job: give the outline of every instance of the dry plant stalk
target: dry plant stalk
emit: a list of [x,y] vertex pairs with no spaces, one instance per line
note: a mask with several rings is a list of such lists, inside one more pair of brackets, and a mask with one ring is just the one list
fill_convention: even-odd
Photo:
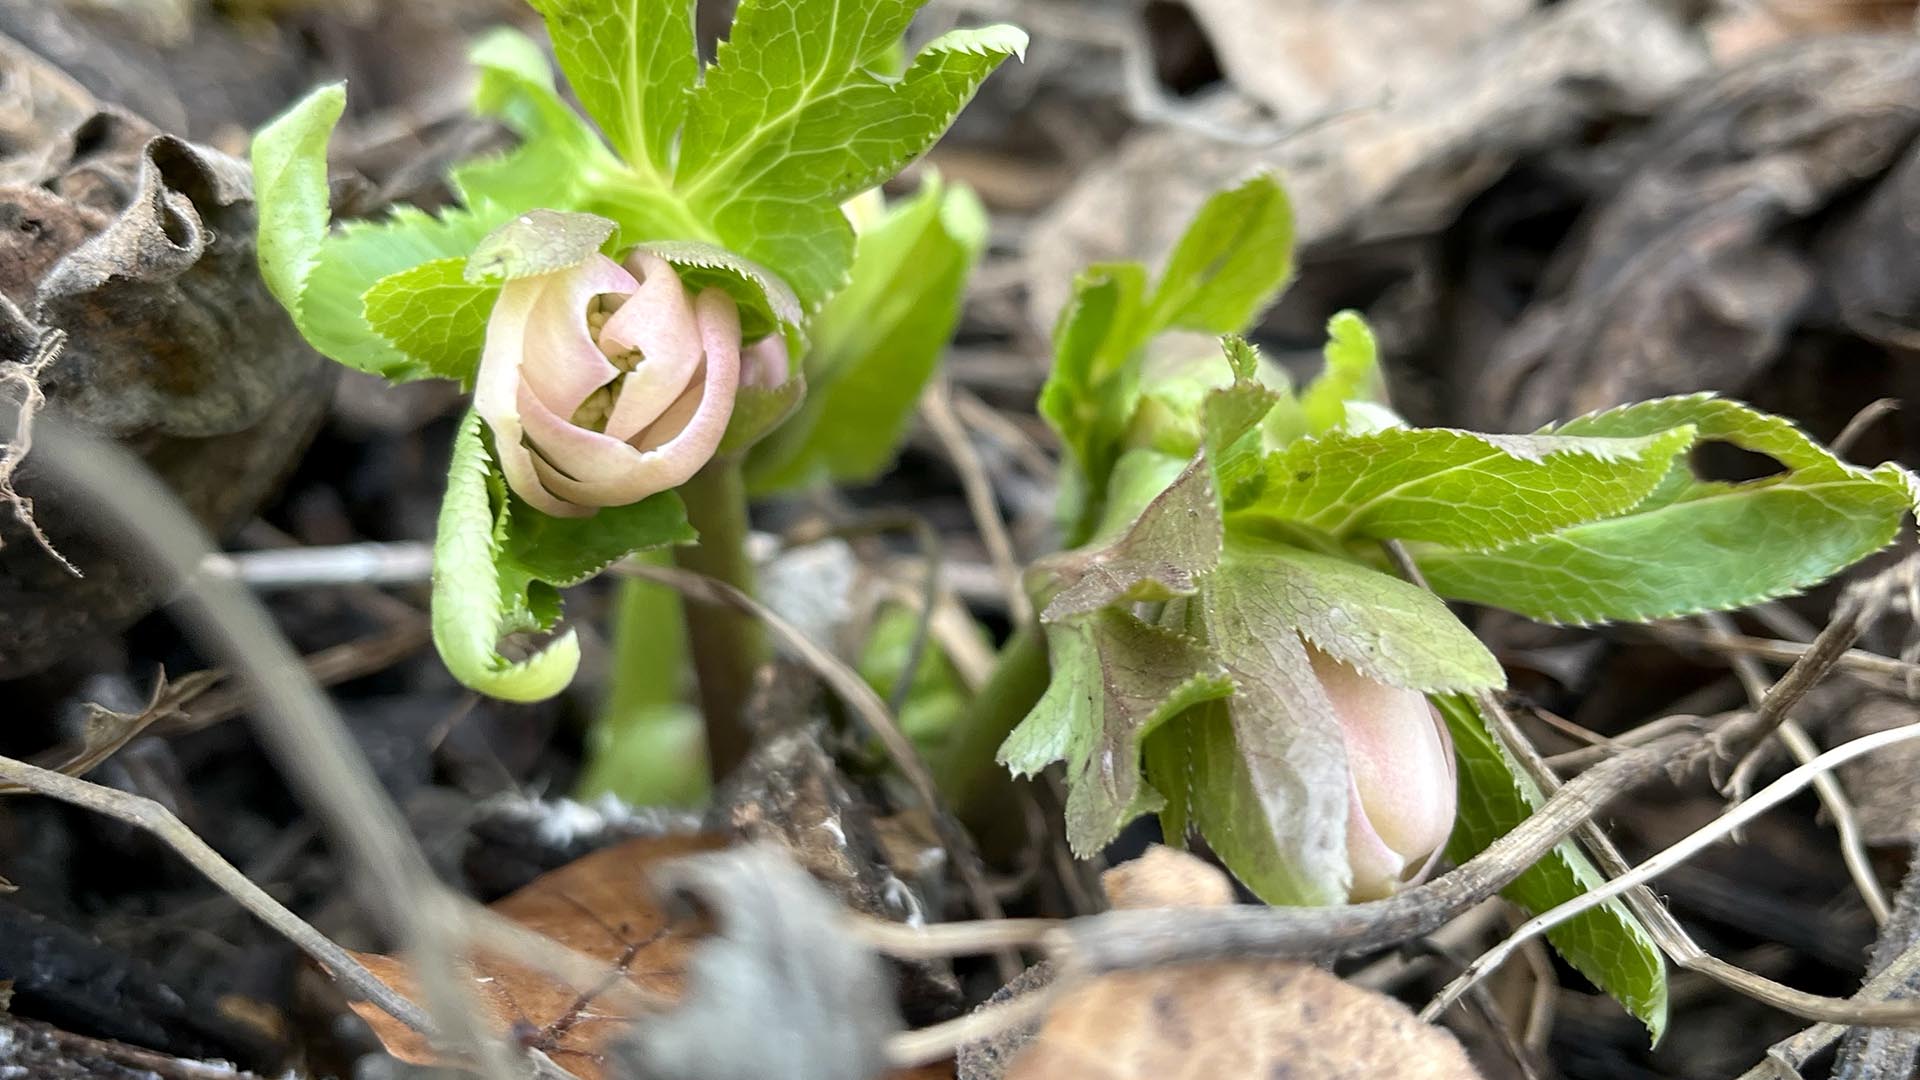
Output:
[[76,578],[85,576],[53,544],[34,517],[32,500],[20,494],[15,488],[15,474],[32,448],[35,418],[46,400],[38,378],[61,354],[66,338],[64,331],[54,329],[44,332],[25,361],[0,361],[0,400],[12,406],[14,418],[12,433],[0,445],[0,501],[10,505],[16,518],[45,552]]

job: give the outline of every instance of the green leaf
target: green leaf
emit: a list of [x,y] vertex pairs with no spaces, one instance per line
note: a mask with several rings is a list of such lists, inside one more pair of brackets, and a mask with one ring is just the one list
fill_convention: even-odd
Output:
[[601,252],[615,231],[615,222],[593,214],[533,208],[512,218],[486,235],[473,248],[464,266],[465,281],[477,284],[506,282],[576,268]]
[[745,386],[738,388],[733,411],[717,452],[723,455],[736,455],[748,451],[795,413],[807,395],[807,384],[804,374],[796,372],[783,383],[775,387]]
[[670,172],[674,138],[686,113],[688,94],[700,73],[693,32],[694,4],[689,0],[529,0],[544,19],[560,63],[576,95],[622,157],[639,169],[663,176]]
[[[1456,863],[1466,862],[1526,819],[1543,801],[1541,794],[1485,726],[1474,703],[1460,696],[1440,695],[1431,699],[1448,723],[1461,773],[1459,812],[1446,854]],[[1665,1030],[1668,1014],[1667,980],[1663,957],[1649,935],[1620,900],[1613,900],[1547,931],[1548,940],[1569,963],[1614,998],[1646,1026],[1652,1041],[1657,1043]],[[1501,892],[1503,896],[1532,913],[1548,910],[1602,885],[1604,880],[1571,840],[1558,845]]]
[[1197,704],[1225,696],[1234,688],[1203,646],[1177,633],[1146,624],[1128,614],[1109,610],[1047,629],[1052,678],[1046,693],[1002,747],[997,758],[1018,774],[1033,775],[1058,759],[1068,761],[1068,796],[1065,811],[1068,839],[1075,852],[1086,858],[1098,853],[1130,820],[1161,807],[1160,796],[1142,782],[1140,763],[1142,741],[1159,725]]
[[677,492],[667,491],[630,505],[604,508],[587,517],[565,518],[539,513],[512,495],[507,527],[499,555],[500,564],[527,577],[560,588],[582,583],[631,555],[664,546],[689,543],[696,539]]
[[1203,444],[1213,465],[1217,486],[1226,507],[1242,505],[1257,497],[1266,480],[1262,455],[1261,420],[1287,397],[1258,381],[1259,355],[1255,349],[1236,334],[1223,337],[1223,347],[1236,376],[1232,384],[1208,394],[1201,406]]
[[1273,176],[1263,173],[1235,188],[1213,195],[1193,219],[1167,262],[1147,317],[1145,337],[1166,328],[1178,327],[1216,334],[1243,332],[1279,293],[1293,272],[1293,215],[1284,190]]
[[536,701],[558,694],[571,680],[579,664],[579,644],[571,629],[522,660],[511,660],[500,652],[502,639],[517,633],[551,630],[559,614],[557,588],[579,583],[632,553],[693,538],[678,496],[668,491],[629,506],[603,509],[585,518],[559,518],[534,511],[509,493],[485,441],[479,416],[470,412],[458,430],[436,537],[432,616],[435,645],[452,674],[467,687],[506,701]]
[[1486,550],[1578,523],[1619,514],[1644,500],[1666,474],[1672,461],[1693,442],[1693,428],[1681,426],[1655,434],[1620,437],[1543,435],[1490,435],[1446,429],[1395,428],[1363,433],[1336,431],[1297,440],[1267,457],[1265,490],[1243,512],[1253,518],[1295,522],[1338,537],[1392,538],[1441,542],[1465,549]]
[[1742,607],[1809,588],[1889,543],[1914,501],[1913,477],[1892,463],[1869,471],[1842,462],[1787,421],[1732,402],[1698,395],[1655,401],[1582,418],[1555,429],[1559,432],[1635,433],[1669,423],[1694,424],[1705,438],[1724,440],[1779,460],[1789,472],[1742,484],[1707,483],[1685,474],[1665,483],[1646,508],[1491,551],[1475,552],[1436,548],[1415,552],[1430,582],[1442,595],[1503,607],[1542,621],[1581,624],[1613,620],[1643,620]]
[[398,381],[436,376],[435,370],[397,348],[366,321],[366,295],[387,277],[431,261],[466,257],[483,237],[507,215],[498,207],[488,203],[475,212],[449,207],[438,218],[411,207],[397,207],[389,218],[375,222],[351,222],[327,238],[303,290],[299,311],[303,334],[318,351],[342,364]]
[[1061,470],[1060,510],[1070,547],[1085,541],[1101,515],[1107,478],[1119,453],[1118,444],[1138,402],[1139,372],[1136,364],[1127,363],[1132,349],[1129,328],[1138,318],[1146,286],[1146,269],[1135,262],[1093,266],[1077,276],[1072,294],[1056,325],[1054,361],[1038,399],[1038,412],[1062,441],[1065,457]]
[[950,32],[927,45],[898,80],[874,72],[924,0],[746,0],[739,7],[734,26],[692,100],[681,142],[674,184],[697,216],[712,223],[720,243],[780,271],[807,305],[816,306],[842,284],[852,252],[852,231],[838,211],[838,202],[891,176],[931,146],[985,78],[1006,58],[1023,53],[1027,38],[1015,28],[1000,26]]
[[[900,729],[930,761],[937,761],[949,751],[955,733],[967,723],[974,694],[942,642],[945,635],[933,633],[926,639],[899,710]],[[898,603],[883,605],[861,650],[856,667],[861,676],[885,699],[892,700],[913,656],[922,630],[922,618],[912,606]],[[993,644],[982,626],[964,617],[955,624],[954,631],[990,652]]]
[[1044,622],[1057,622],[1113,605],[1193,595],[1199,579],[1214,568],[1221,555],[1224,535],[1211,473],[1204,455],[1197,455],[1176,480],[1150,502],[1124,534],[1106,543],[1052,555],[1036,565],[1060,585],[1041,615]]
[[466,259],[457,257],[430,261],[381,279],[364,297],[365,319],[379,335],[435,376],[470,381],[484,347],[487,324],[500,287],[469,282],[464,275]]
[[787,283],[769,269],[726,249],[698,241],[647,241],[636,246],[673,264],[684,285],[694,293],[709,285],[721,287],[735,300],[741,316],[743,339],[751,341],[774,332],[786,333],[797,346],[804,313],[799,300]]
[[1276,544],[1237,541],[1230,543],[1219,566],[1206,583],[1209,591],[1231,591],[1259,596],[1271,618],[1298,632],[1316,647],[1376,681],[1421,691],[1492,689],[1505,685],[1504,673],[1492,654],[1431,592],[1354,562]]
[[985,211],[966,187],[948,187],[932,176],[914,197],[892,207],[882,221],[859,235],[849,284],[829,301],[812,322],[813,346],[805,359],[810,392],[800,412],[757,449],[749,464],[749,482],[757,493],[788,490],[825,480],[853,484],[871,482],[890,464],[912,418],[916,401],[936,369],[957,321],[967,278],[986,240]]
[[1417,560],[1433,587],[1444,596],[1501,607],[1544,622],[1581,625],[1616,620],[1641,621],[1744,607],[1808,589],[1890,543],[1912,501],[1905,474],[1895,466],[1884,466],[1870,473],[1739,485],[1646,512],[1571,528],[1547,537],[1490,552],[1420,551]]
[[1347,420],[1347,403],[1357,401],[1382,401],[1385,397],[1384,380],[1379,368],[1377,343],[1371,329],[1356,312],[1344,311],[1334,314],[1327,325],[1329,340],[1324,349],[1325,369],[1301,392],[1301,402],[1307,433],[1319,433],[1343,426]]
[[478,114],[498,117],[521,138],[513,150],[465,161],[450,170],[449,181],[466,206],[492,201],[513,208],[573,206],[591,186],[595,176],[616,171],[618,167],[597,134],[555,91],[552,72],[540,46],[515,29],[498,27],[479,38],[470,53],[477,75],[473,107]]
[[1206,705],[1166,728],[1187,727],[1185,754],[1189,783],[1180,804],[1232,872],[1262,899],[1273,904],[1316,905],[1345,903],[1351,880],[1346,848],[1349,781],[1344,742],[1333,706],[1314,673],[1304,644],[1288,622],[1288,615],[1266,592],[1217,582],[1215,574],[1197,600],[1213,655],[1225,668],[1236,689],[1230,701]]
[[435,645],[448,669],[464,686],[506,701],[530,702],[552,697],[569,684],[580,662],[580,645],[571,629],[523,660],[510,660],[500,652],[500,641],[509,634],[549,629],[553,623],[528,600],[526,578],[499,566],[503,535],[510,526],[494,466],[483,439],[478,414],[468,413],[456,436],[448,483],[439,518],[435,548],[431,623]]
[[306,333],[301,298],[331,221],[326,153],[330,136],[345,108],[345,85],[337,83],[317,89],[266,126],[256,136],[250,148],[258,222],[257,257],[260,271],[270,290]]

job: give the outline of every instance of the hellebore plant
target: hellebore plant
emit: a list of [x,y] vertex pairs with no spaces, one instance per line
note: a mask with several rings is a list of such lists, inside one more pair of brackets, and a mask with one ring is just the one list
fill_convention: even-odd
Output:
[[[1914,478],[1891,463],[1869,471],[1845,463],[1784,420],[1707,394],[1670,398],[1594,413],[1523,436],[1409,427],[1386,406],[1372,333],[1351,313],[1332,319],[1324,373],[1300,389],[1240,338],[1290,276],[1291,212],[1277,183],[1259,176],[1203,206],[1155,283],[1138,263],[1096,265],[1081,276],[1055,330],[1055,362],[1039,408],[1066,448],[1060,515],[1070,549],[1039,561],[1029,574],[1040,626],[1017,634],[977,701],[961,754],[945,762],[957,799],[976,809],[996,797],[971,761],[1010,727],[997,758],[1019,774],[1065,763],[1067,836],[1077,852],[1096,854],[1138,815],[1156,811],[1169,843],[1197,833],[1252,891],[1271,903],[1334,904],[1388,895],[1429,872],[1438,855],[1466,860],[1527,817],[1541,797],[1486,726],[1474,696],[1503,687],[1501,666],[1443,603],[1463,599],[1558,624],[1653,619],[1738,607],[1808,588],[1887,544],[1914,503]],[[1630,914],[1617,903],[1594,910],[1549,935],[1562,954],[1660,1035],[1667,1007],[1662,957]],[[1505,895],[1536,911],[1581,894],[1599,878],[1571,841],[1520,876]],[[1696,477],[1688,451],[1706,440],[1727,442],[1778,461],[1781,473],[1743,484]],[[1221,353],[1197,352],[1163,331],[1220,334]],[[1431,590],[1399,577],[1388,544],[1400,544]]]
[[[1136,262],[1089,267],[1060,318],[1039,411],[1061,440],[1060,551],[1028,569],[1037,622],[1017,628],[978,693],[894,648],[898,619],[861,656],[866,678],[901,691],[944,794],[974,820],[1004,805],[995,760],[1018,775],[1064,767],[1068,841],[1089,856],[1148,812],[1173,844],[1198,834],[1251,891],[1270,903],[1337,904],[1392,894],[1448,859],[1468,859],[1526,818],[1541,800],[1475,704],[1504,685],[1502,668],[1445,603],[1482,603],[1555,624],[1645,620],[1739,607],[1811,587],[1888,543],[1915,499],[1910,475],[1847,464],[1783,419],[1704,394],[1623,406],[1519,436],[1409,427],[1388,407],[1371,331],[1350,312],[1330,321],[1325,371],[1300,388],[1243,339],[1292,274],[1292,212],[1277,182],[1259,175],[1207,201],[1154,279]],[[476,109],[513,129],[516,149],[455,166],[447,179],[454,206],[332,226],[325,155],[346,91],[321,88],[258,134],[253,150],[262,275],[314,348],[345,365],[393,380],[451,378],[475,392],[455,439],[436,543],[433,637],[449,671],[470,688],[511,701],[550,698],[573,680],[581,650],[571,629],[556,635],[560,591],[631,557],[667,558],[751,592],[747,496],[873,479],[887,468],[955,325],[968,273],[986,240],[984,213],[969,193],[928,176],[914,195],[887,205],[874,190],[933,145],[984,78],[1026,42],[1009,26],[949,32],[901,64],[901,38],[923,0],[741,0],[730,36],[703,67],[685,0],[534,0],[585,118],[562,101],[540,47],[509,30],[475,43]],[[592,737],[591,783],[617,788],[684,746],[696,718],[716,776],[747,752],[742,702],[766,649],[756,622],[631,583],[621,591],[608,710]],[[1667,1009],[1663,961],[1642,927],[1616,902],[1548,933],[1566,958],[1659,1034]],[[1505,895],[1537,911],[1589,890],[1599,876],[1570,840],[1515,880]],[[1778,461],[1777,475],[1734,485],[1696,476],[1688,453],[1703,441],[1724,441]],[[690,717],[679,669],[692,666],[701,708]]]
[[[689,5],[667,0],[534,0],[584,117],[560,99],[541,47],[513,30],[497,30],[475,43],[476,110],[501,121],[521,139],[512,151],[455,165],[447,180],[457,204],[434,215],[398,206],[384,220],[330,227],[325,150],[346,99],[342,86],[321,88],[261,132],[253,146],[262,274],[311,344],[337,362],[393,380],[450,377],[474,388],[474,411],[458,432],[436,548],[434,640],[451,673],[475,690],[519,702],[552,696],[572,681],[580,656],[572,630],[539,642],[559,619],[558,592],[638,552],[672,545],[680,563],[752,591],[745,502],[749,473],[759,493],[868,477],[886,467],[957,316],[959,295],[985,232],[970,194],[927,178],[916,196],[889,207],[874,190],[927,150],[999,63],[1025,49],[1025,35],[1006,25],[947,32],[901,63],[901,39],[922,0],[845,5],[826,0],[744,0],[713,64],[700,64]],[[765,650],[757,624],[730,612],[685,610],[716,769],[725,770],[746,748],[741,703]],[[888,386],[878,391],[844,375],[883,370]],[[858,236],[842,204],[858,196],[865,231]]]

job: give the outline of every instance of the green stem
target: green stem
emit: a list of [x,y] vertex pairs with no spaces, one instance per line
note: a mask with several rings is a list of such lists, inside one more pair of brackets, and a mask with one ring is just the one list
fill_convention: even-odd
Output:
[[994,759],[1000,746],[1043,694],[1049,682],[1049,667],[1043,632],[1031,623],[1017,630],[1000,652],[992,674],[976,696],[967,719],[945,749],[937,771],[947,789],[947,797],[964,823],[978,828],[990,822],[999,822],[1015,804],[1005,797],[1009,777]]
[[[707,735],[709,760],[715,780],[723,778],[745,758],[751,748],[751,732],[746,721],[746,708],[756,672],[770,654],[763,627],[755,620],[732,609],[703,604],[685,605],[688,635]],[[749,527],[745,486],[737,459],[716,458],[679,489],[690,521],[701,537],[696,545],[675,549],[678,566],[723,581],[750,595],[755,595],[754,567],[747,550]]]

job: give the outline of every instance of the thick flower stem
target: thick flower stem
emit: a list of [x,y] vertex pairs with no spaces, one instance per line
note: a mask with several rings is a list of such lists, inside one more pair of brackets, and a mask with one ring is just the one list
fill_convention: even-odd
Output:
[[963,822],[983,836],[1003,831],[1009,813],[1017,814],[1018,802],[1007,797],[1008,775],[994,760],[1000,746],[1045,692],[1049,678],[1049,665],[1043,632],[1032,623],[1018,629],[1002,648],[991,676],[976,696],[963,727],[956,731],[938,762],[936,770],[950,802]]
[[[770,655],[763,627],[757,621],[731,609],[691,602],[685,606],[688,635],[706,729],[710,767],[717,782],[744,760],[752,745],[745,714],[756,671]],[[700,535],[698,544],[675,549],[679,567],[715,578],[754,596],[755,592],[754,567],[747,549],[749,526],[745,486],[737,460],[717,457],[679,488],[690,522]]]

